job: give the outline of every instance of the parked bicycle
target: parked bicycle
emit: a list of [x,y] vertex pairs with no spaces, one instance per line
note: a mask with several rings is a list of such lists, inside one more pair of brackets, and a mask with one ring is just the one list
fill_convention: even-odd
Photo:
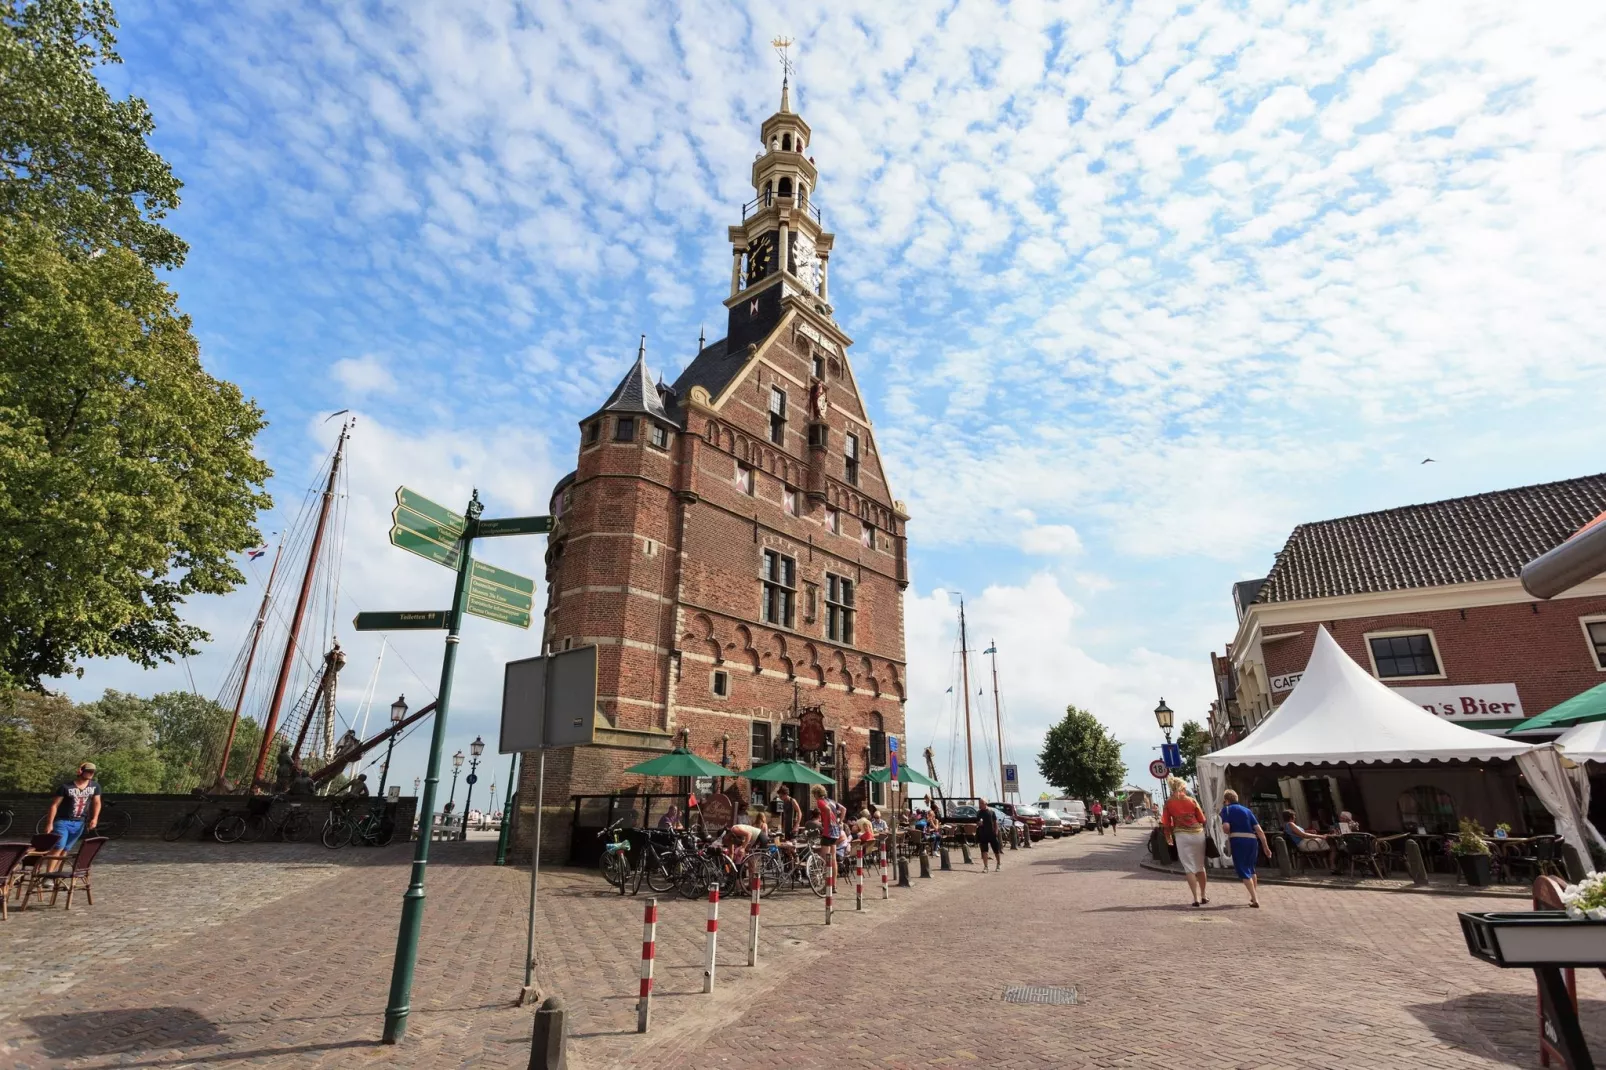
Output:
[[[167,842],[174,842],[192,835],[203,839],[210,836],[221,843],[229,843],[238,838],[235,824],[228,819],[237,815],[237,811],[208,797],[199,797],[194,807],[174,820],[162,833],[162,839]],[[217,813],[203,817],[201,813],[209,807],[217,807]]]
[[[352,805],[332,805],[321,832],[321,841],[326,848],[337,849],[350,845],[361,846],[387,846],[393,838],[395,824],[385,816],[383,801],[377,801],[362,813],[358,813],[358,804],[363,800],[352,800]],[[310,817],[307,825],[310,831]]]
[[[131,816],[125,809],[107,806],[103,797],[101,810],[96,827],[96,834],[112,839],[118,839],[127,834],[132,822]],[[0,812],[0,834],[4,834],[11,822],[11,811]],[[45,832],[46,817],[42,814],[35,824],[35,835],[41,835]]]
[[269,837],[289,842],[299,842],[311,835],[313,825],[311,817],[305,812],[300,802],[289,802],[276,819],[273,814],[274,805],[289,798],[282,794],[269,797],[265,796],[254,797],[248,800],[246,814],[230,814],[219,820],[217,834],[221,842],[253,842]]

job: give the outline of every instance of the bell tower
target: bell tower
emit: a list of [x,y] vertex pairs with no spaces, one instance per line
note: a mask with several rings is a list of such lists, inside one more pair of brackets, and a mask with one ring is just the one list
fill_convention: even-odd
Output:
[[774,43],[782,58],[783,80],[780,108],[760,125],[761,148],[751,168],[755,198],[742,207],[742,223],[727,230],[733,253],[730,296],[725,303],[729,312],[728,347],[733,350],[764,338],[780,319],[784,297],[799,295],[819,314],[829,318],[828,263],[835,236],[824,229],[822,213],[812,199],[819,178],[813,158],[808,153],[812,132],[806,120],[791,110],[789,40],[777,38]]

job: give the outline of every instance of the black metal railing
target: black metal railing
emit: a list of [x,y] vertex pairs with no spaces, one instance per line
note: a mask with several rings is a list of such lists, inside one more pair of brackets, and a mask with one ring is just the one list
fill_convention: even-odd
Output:
[[810,200],[806,198],[799,202],[793,196],[765,193],[742,205],[742,218],[744,222],[750,211],[755,212],[762,208],[766,208],[776,204],[787,206],[798,204],[815,217],[817,222],[823,227],[823,215],[821,209]]

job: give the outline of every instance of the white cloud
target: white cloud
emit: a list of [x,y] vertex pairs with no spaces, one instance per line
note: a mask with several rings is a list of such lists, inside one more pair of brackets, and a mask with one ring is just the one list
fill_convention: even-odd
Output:
[[387,367],[374,355],[370,354],[355,358],[344,358],[336,362],[333,368],[335,379],[357,398],[372,394],[387,394],[396,390],[396,382]]
[[1028,554],[1046,556],[1070,556],[1080,553],[1083,548],[1081,540],[1074,527],[1067,525],[1049,524],[1045,525],[1034,525],[1021,531],[1019,544],[1022,551]]

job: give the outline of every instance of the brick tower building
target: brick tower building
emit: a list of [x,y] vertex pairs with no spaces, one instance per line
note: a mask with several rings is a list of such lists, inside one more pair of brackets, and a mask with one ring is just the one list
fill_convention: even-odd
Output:
[[[756,197],[728,233],[733,250],[726,338],[704,345],[671,386],[652,379],[643,349],[602,407],[580,423],[577,467],[554,488],[543,643],[548,652],[595,644],[599,668],[595,745],[547,755],[542,859],[565,860],[577,812],[582,832],[610,809],[606,803],[575,807],[574,795],[683,790],[685,784],[624,773],[624,769],[679,745],[736,771],[782,756],[806,761],[835,778],[834,796],[880,801],[883,787],[865,781],[866,773],[887,763],[887,736],[903,734],[906,671],[902,600],[907,581],[904,506],[892,496],[847,354],[851,341],[835,320],[828,296],[828,263],[834,242],[811,198],[817,179],[808,124],[791,109],[784,84],[780,109],[761,124],[762,151],[751,166]],[[520,764],[519,852],[530,844],[536,784],[533,762]],[[734,780],[744,802],[774,787]],[[811,708],[824,718],[821,742]]]

